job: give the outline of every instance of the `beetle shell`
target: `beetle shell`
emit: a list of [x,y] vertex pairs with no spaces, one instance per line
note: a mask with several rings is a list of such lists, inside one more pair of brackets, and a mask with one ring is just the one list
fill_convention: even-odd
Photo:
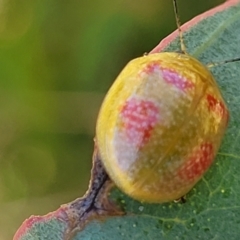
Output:
[[172,53],[165,52],[153,54],[135,59],[128,63],[111,87],[104,100],[98,118],[96,130],[96,136],[99,153],[106,170],[113,181],[123,192],[138,200],[148,202],[163,202],[175,200],[186,194],[196,183],[211,165],[218,150],[228,122],[228,111],[214,78],[207,68],[194,58],[186,54]]

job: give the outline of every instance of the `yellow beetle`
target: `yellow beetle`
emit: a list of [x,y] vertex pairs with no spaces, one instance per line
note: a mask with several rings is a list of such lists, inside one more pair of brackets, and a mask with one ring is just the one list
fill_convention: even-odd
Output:
[[167,52],[152,54],[132,60],[119,75],[107,94],[101,108],[97,123],[96,136],[100,157],[110,177],[121,190],[137,200],[149,202],[164,202],[178,199],[188,192],[202,176],[212,163],[219,147],[228,122],[228,110],[215,81],[209,70],[198,61],[187,54]]
[[101,107],[97,122],[96,133],[96,138],[100,157],[107,172],[115,184],[125,193],[138,200],[148,202],[164,202],[178,199],[187,193],[203,175],[212,163],[219,147],[228,123],[229,113],[214,77],[204,65],[194,58],[190,56],[185,52],[180,25],[177,15],[176,1],[174,1],[175,13],[180,36],[182,53],[167,52],[151,54],[130,61],[117,78],[108,92]]

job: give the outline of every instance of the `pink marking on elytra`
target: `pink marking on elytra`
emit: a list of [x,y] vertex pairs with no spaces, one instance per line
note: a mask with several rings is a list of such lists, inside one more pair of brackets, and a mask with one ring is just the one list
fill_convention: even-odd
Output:
[[168,83],[173,85],[179,89],[183,91],[190,89],[192,89],[195,85],[194,83],[183,77],[176,72],[172,70],[168,69],[162,69],[163,79]]
[[215,112],[218,116],[222,118],[222,117],[226,116],[226,117],[228,121],[229,115],[228,117],[228,112],[223,103],[223,102],[220,101],[213,96],[209,94],[207,95],[207,99],[209,111],[211,111]]
[[159,109],[154,102],[146,100],[142,100],[133,98],[127,101],[126,101],[124,105],[121,110],[121,117],[123,129],[125,132],[128,141],[133,143],[138,147],[143,147],[147,143],[151,136],[152,131],[154,127],[157,123],[159,114]]
[[154,61],[150,62],[150,63],[146,65],[142,71],[147,74],[151,74],[152,73],[156,70],[159,70],[160,69],[159,62],[155,61]]
[[197,150],[194,151],[192,155],[180,169],[179,168],[178,175],[179,177],[185,180],[193,180],[202,176],[205,171],[209,168],[214,159],[214,151],[213,144],[211,143],[202,143]]

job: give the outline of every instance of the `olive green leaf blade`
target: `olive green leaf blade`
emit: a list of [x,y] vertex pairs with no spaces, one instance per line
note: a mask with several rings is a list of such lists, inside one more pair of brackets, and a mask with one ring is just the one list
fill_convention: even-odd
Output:
[[[126,210],[126,215],[119,217],[110,217],[104,220],[91,222],[81,231],[77,231],[71,240],[109,240],[114,239],[123,240],[130,239],[134,240],[157,239],[237,239],[240,235],[240,177],[239,173],[240,165],[240,70],[240,61],[217,66],[211,69],[217,81],[230,110],[230,120],[227,132],[214,164],[199,183],[187,194],[187,203],[144,204],[133,200],[117,190],[112,191],[111,199],[120,203]],[[184,38],[188,53],[199,59],[202,63],[220,62],[230,59],[240,57],[240,1],[232,0],[192,20],[183,26]],[[64,233],[69,225],[66,219],[57,210],[46,218],[42,217],[40,221],[36,220],[30,224],[22,226],[16,238],[21,240],[40,239],[64,239]],[[173,33],[159,44],[153,51],[179,51],[179,42],[177,33]]]

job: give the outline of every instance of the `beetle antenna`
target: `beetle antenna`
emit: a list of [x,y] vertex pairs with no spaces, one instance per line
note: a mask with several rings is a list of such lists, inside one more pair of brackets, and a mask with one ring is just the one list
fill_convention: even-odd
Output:
[[178,30],[179,34],[180,44],[182,53],[186,54],[186,49],[183,38],[183,33],[182,33],[180,20],[178,10],[177,0],[173,0],[174,13],[175,17]]
[[240,57],[238,58],[233,59],[222,61],[223,62],[210,63],[206,65],[209,69],[210,68],[224,64],[229,63],[236,62],[240,61]]

